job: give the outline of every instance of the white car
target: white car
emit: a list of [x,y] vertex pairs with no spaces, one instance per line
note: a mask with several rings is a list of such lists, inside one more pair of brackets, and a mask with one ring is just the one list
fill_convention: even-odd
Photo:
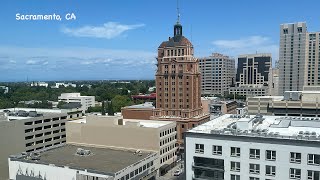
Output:
[[182,172],[182,171],[178,169],[178,171],[177,169],[174,173],[174,176],[179,176]]

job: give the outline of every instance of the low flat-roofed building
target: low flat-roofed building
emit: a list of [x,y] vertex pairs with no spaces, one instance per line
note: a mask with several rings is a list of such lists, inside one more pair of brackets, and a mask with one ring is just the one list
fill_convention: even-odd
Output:
[[320,92],[315,85],[311,87],[305,87],[304,91],[286,91],[283,96],[270,96],[254,97],[248,98],[248,110],[249,114],[261,114],[276,115],[299,116],[318,117],[320,113]]
[[8,179],[8,163],[7,159],[9,155],[22,152],[30,152],[66,142],[66,134],[65,123],[73,116],[82,116],[81,112],[79,113],[69,110],[38,109],[30,108],[12,108],[0,110],[1,115],[2,114],[0,122],[0,168],[0,179]]
[[154,163],[157,158],[157,152],[136,150],[135,151],[85,146],[71,145],[63,145],[61,146],[53,147],[31,154],[26,153],[10,156],[9,160],[10,178],[14,180],[23,179],[47,179],[90,180],[111,180],[140,179],[148,179],[154,177],[156,173]]
[[272,179],[280,180],[295,178],[293,179],[315,180],[320,178],[320,118],[297,117],[277,116],[249,115],[245,116],[227,114],[216,118],[193,129],[186,132],[185,145],[185,164],[186,180],[199,179]]
[[128,106],[121,108],[121,113],[122,111],[123,118],[128,119],[146,119],[144,120],[151,119],[149,118],[153,115],[153,111],[155,108],[152,102],[146,102],[142,104]]
[[67,144],[89,145],[105,147],[114,147],[126,149],[139,149],[149,151],[149,150],[157,152],[159,154],[159,158],[155,163],[155,168],[160,170],[160,175],[164,173],[174,165],[177,158],[177,141],[176,122],[166,121],[141,120],[137,119],[125,119],[120,115],[111,116],[89,115],[81,120],[67,122]]

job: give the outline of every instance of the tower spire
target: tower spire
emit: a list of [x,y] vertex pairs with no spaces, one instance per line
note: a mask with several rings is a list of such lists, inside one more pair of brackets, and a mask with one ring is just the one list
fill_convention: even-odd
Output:
[[180,17],[179,4],[179,0],[177,0],[177,24],[180,24]]

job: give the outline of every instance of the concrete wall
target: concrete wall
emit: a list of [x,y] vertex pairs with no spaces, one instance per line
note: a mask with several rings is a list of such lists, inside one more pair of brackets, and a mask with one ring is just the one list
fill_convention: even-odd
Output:
[[0,179],[8,179],[9,175],[8,163],[8,159],[9,155],[15,154],[18,153],[25,151],[24,126],[23,122],[18,120],[19,121],[4,121],[0,122],[0,138],[1,136],[0,145]]
[[158,151],[160,146],[159,141],[160,137],[159,136],[160,131],[155,128],[150,128],[118,125],[114,124],[114,120],[107,118],[97,118],[93,116],[87,116],[87,123],[84,124],[78,123],[67,122],[66,126],[67,132],[67,143],[84,144],[89,144],[105,146],[111,146],[137,149],[154,150]]
[[142,119],[146,120],[150,119],[150,118],[153,114],[153,109],[149,109],[145,108],[141,109],[125,108],[122,108],[122,114],[124,119]]

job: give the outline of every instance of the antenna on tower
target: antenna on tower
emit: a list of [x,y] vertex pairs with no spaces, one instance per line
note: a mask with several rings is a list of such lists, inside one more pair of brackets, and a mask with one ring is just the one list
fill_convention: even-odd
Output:
[[191,25],[191,31],[190,29],[191,36],[191,44],[193,42],[192,35],[192,23]]
[[180,17],[179,4],[179,0],[177,0],[177,24],[181,23],[180,22]]

